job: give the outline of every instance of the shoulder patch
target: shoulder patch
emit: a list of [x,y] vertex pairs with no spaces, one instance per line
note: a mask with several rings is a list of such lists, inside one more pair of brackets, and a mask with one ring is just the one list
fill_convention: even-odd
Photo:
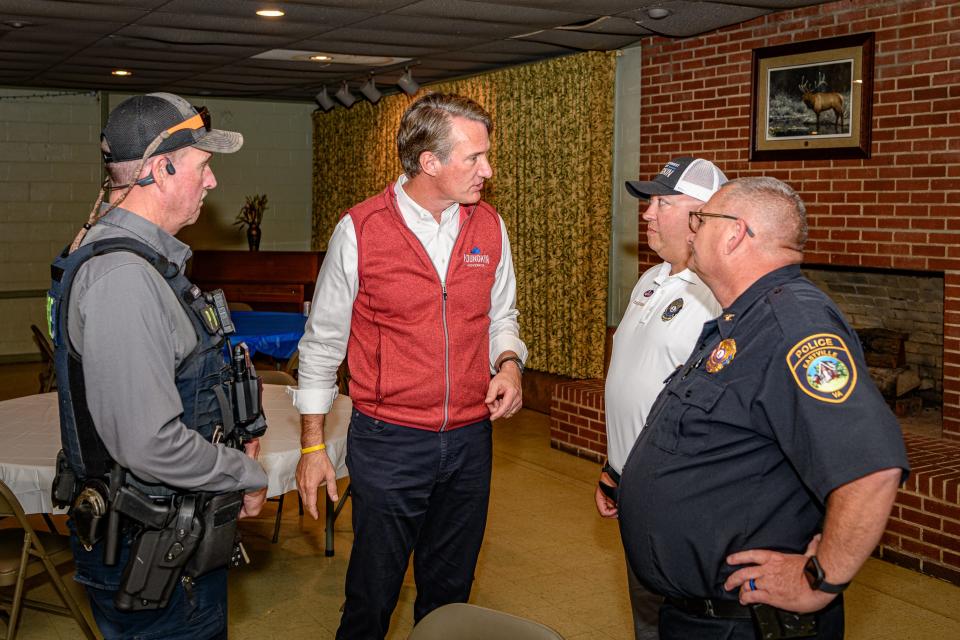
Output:
[[844,403],[852,393],[857,383],[857,371],[851,355],[844,341],[837,334],[819,333],[808,336],[794,345],[786,355],[786,362],[797,384],[804,393],[820,401],[831,403]]

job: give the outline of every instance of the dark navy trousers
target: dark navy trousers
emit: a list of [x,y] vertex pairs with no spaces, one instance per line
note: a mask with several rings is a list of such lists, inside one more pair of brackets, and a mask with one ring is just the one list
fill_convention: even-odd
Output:
[[350,473],[354,538],[346,579],[346,603],[336,638],[341,639],[380,639],[386,635],[392,613],[396,605],[412,552],[417,595],[414,607],[415,622],[443,604],[468,601],[486,522],[492,461],[492,424],[487,420],[448,431],[436,432],[389,424],[354,410],[349,430],[346,462]]

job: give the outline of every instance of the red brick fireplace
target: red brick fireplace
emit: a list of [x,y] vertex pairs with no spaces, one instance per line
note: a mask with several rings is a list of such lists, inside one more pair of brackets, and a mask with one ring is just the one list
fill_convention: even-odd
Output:
[[[805,259],[807,265],[898,271],[943,278],[941,379],[943,441],[913,436],[906,438],[915,474],[900,494],[878,556],[960,584],[960,243],[960,55],[960,5],[955,0],[893,1],[849,0],[783,12],[698,37],[676,40],[654,37],[643,40],[640,176],[654,175],[666,159],[681,155],[703,156],[716,162],[729,177],[769,175],[790,183],[808,205],[810,236]],[[867,159],[750,162],[751,53],[754,48],[861,33],[875,32],[875,53],[871,157]],[[601,461],[606,451],[601,380],[558,384],[551,406],[552,446]],[[659,260],[652,253],[641,250],[638,273]]]

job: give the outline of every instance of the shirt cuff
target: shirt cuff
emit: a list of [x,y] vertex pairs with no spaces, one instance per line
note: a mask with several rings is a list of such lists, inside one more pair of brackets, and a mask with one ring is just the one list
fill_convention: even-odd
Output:
[[514,351],[526,365],[528,355],[528,351],[523,341],[516,337],[512,336],[501,335],[491,339],[490,352],[490,372],[496,374],[495,364],[500,355],[507,351]]
[[287,387],[286,392],[292,399],[294,405],[301,415],[308,414],[327,414],[331,409],[334,401],[339,393],[337,388],[317,388],[307,389]]

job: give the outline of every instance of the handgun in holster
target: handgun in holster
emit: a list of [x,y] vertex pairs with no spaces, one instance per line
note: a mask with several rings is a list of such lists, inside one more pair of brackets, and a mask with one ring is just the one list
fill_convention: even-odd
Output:
[[135,538],[115,601],[117,608],[124,611],[150,610],[165,607],[178,581],[191,581],[209,572],[232,564],[236,553],[237,537],[237,518],[242,507],[243,491],[218,494],[193,493],[174,497],[170,506],[161,506],[133,487],[124,487],[118,496],[117,509],[133,521],[140,523],[141,533]]
[[763,604],[755,604],[750,606],[752,616],[758,633],[758,637],[762,640],[787,640],[797,638],[808,638],[817,636],[817,621],[814,613],[800,614],[787,611]]
[[123,487],[113,508],[131,518],[142,530],[135,536],[114,603],[119,611],[136,611],[158,609],[166,606],[187,562],[196,551],[203,533],[199,510],[199,494],[190,494],[176,497],[170,506],[158,505],[146,495],[132,487]]

